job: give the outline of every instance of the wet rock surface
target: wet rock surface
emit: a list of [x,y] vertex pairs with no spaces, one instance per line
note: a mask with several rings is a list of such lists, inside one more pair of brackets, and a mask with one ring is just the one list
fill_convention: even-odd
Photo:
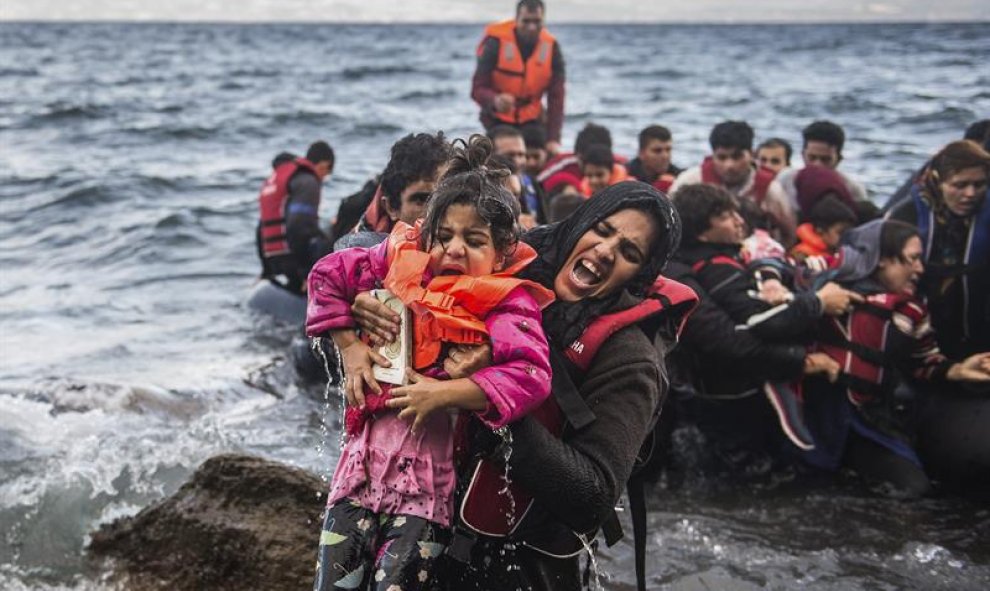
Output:
[[234,589],[306,589],[312,584],[325,486],[317,476],[303,470],[252,456],[228,454],[213,457],[202,464],[188,481],[173,496],[144,509],[135,516],[120,519],[94,532],[88,550],[93,561],[107,561],[112,567],[115,577],[129,589],[217,590]]

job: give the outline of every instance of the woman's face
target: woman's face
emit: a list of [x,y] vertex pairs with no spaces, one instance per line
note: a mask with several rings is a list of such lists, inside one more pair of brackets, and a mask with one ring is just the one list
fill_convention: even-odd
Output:
[[569,302],[608,295],[618,290],[637,274],[651,252],[658,230],[655,222],[650,216],[636,209],[623,209],[602,220],[581,236],[556,276],[553,287],[558,299]]
[[902,293],[910,295],[915,295],[917,284],[924,269],[922,261],[923,251],[922,243],[919,237],[913,235],[905,244],[900,258],[880,258],[876,272],[876,277],[880,284],[890,293]]
[[949,175],[947,179],[940,183],[940,188],[947,207],[953,213],[958,216],[965,217],[972,215],[978,208],[985,197],[988,185],[987,170],[982,167],[970,167]]

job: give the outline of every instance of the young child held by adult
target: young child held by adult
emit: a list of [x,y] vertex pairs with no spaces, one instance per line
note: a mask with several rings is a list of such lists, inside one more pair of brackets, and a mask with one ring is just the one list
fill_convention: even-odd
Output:
[[798,226],[796,233],[799,241],[789,252],[796,262],[808,264],[812,258],[819,258],[823,264],[811,266],[818,268],[828,268],[833,266],[833,260],[839,249],[842,234],[857,224],[857,214],[834,195],[827,195],[812,206],[807,216],[808,221]]
[[[430,585],[436,563],[449,540],[455,482],[454,419],[447,411],[469,411],[492,430],[507,425],[541,404],[549,395],[550,369],[548,345],[541,327],[541,309],[554,299],[549,289],[513,276],[537,256],[534,250],[518,240],[519,203],[503,185],[508,171],[487,166],[493,147],[487,137],[475,136],[455,149],[449,170],[434,191],[424,218],[414,226],[399,223],[386,241],[372,248],[351,248],[322,258],[310,274],[307,335],[332,337],[344,363],[348,436],[332,479],[327,512],[320,540],[315,588],[424,589]],[[376,382],[372,365],[389,363],[358,337],[350,307],[359,292],[385,287],[411,310],[414,351],[408,386],[394,387]],[[467,377],[455,369],[454,361],[465,346],[490,343],[492,365]]]
[[581,162],[582,179],[579,191],[584,197],[589,197],[609,186],[628,179],[628,174],[624,166],[616,161],[610,146],[596,144],[591,146],[582,157]]

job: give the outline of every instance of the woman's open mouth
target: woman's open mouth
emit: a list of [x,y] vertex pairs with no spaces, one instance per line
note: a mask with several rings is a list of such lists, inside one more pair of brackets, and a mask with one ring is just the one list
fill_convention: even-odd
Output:
[[571,273],[572,280],[577,284],[586,287],[593,287],[601,283],[603,279],[604,271],[595,263],[587,259],[581,258],[576,261]]

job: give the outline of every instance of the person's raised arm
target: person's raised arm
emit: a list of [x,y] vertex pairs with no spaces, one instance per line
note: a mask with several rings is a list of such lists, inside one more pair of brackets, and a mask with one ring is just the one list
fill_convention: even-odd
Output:
[[551,82],[547,95],[547,137],[546,148],[550,155],[554,155],[560,151],[560,145],[565,108],[566,84],[566,73],[564,59],[559,44],[555,42],[553,50],[553,65]]
[[485,111],[494,110],[494,101],[498,93],[493,85],[492,74],[497,63],[500,43],[495,37],[488,37],[483,42],[480,54],[478,56],[476,68],[472,81],[471,98]]

